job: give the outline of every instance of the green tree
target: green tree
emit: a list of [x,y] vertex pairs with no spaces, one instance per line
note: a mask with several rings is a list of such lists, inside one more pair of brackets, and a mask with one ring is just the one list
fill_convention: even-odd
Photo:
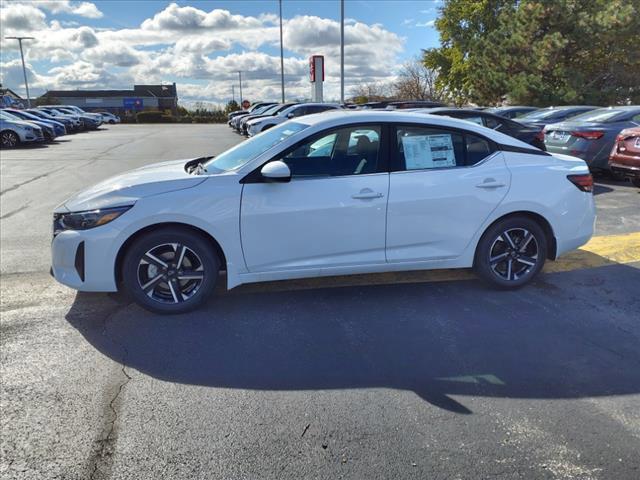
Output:
[[226,104],[225,109],[225,113],[228,114],[235,111],[240,110],[240,106],[235,100],[231,100]]
[[637,48],[637,38],[640,31],[640,0],[536,0],[471,2],[459,0],[447,0],[442,10],[442,18],[435,22],[443,40],[442,48],[425,51],[424,61],[427,66],[438,67],[440,85],[453,95],[458,102],[471,101],[483,104],[494,104],[507,100],[513,103],[539,105],[581,103],[604,105],[640,101],[640,53]]

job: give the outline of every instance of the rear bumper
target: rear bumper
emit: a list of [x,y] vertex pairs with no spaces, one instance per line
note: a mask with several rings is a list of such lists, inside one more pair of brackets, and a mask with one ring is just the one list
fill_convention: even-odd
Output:
[[640,166],[636,166],[626,165],[610,162],[609,165],[612,171],[613,172],[625,177],[632,178],[640,178]]

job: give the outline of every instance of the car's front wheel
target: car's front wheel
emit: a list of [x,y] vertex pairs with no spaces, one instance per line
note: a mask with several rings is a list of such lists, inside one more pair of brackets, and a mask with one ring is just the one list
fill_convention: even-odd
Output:
[[547,242],[545,234],[540,225],[532,219],[522,216],[515,216],[498,221],[484,233],[477,247],[474,266],[478,274],[487,281],[498,287],[506,289],[519,288],[533,279],[543,267],[547,256]]
[[218,276],[220,264],[216,253],[209,242],[200,235],[187,229],[166,228],[144,234],[130,245],[124,257],[122,272],[122,281],[125,291],[141,306],[153,312],[164,314],[178,314],[193,310],[204,303],[213,290]]
[[4,148],[13,148],[19,145],[20,141],[19,137],[15,132],[11,131],[3,131],[0,135],[1,146]]

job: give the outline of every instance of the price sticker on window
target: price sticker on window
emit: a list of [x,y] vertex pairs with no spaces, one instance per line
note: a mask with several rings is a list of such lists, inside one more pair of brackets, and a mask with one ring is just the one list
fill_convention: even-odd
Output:
[[456,162],[451,134],[437,134],[435,135],[428,135],[410,136],[402,137],[406,168],[409,170],[448,167],[456,166]]

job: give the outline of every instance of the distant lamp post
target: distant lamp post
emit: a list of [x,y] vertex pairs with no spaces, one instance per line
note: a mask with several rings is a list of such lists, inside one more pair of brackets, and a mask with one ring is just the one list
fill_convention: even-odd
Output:
[[23,71],[25,85],[27,100],[28,107],[31,108],[31,104],[28,83],[26,69],[23,51],[22,40],[28,40],[35,39],[35,37],[4,37],[7,39],[14,39],[18,40],[19,44],[20,51]]
[[285,96],[284,73],[283,50],[283,40],[282,17],[282,0],[279,0],[279,14],[280,36],[280,52],[281,74],[281,85],[282,103],[286,102],[285,101]]

